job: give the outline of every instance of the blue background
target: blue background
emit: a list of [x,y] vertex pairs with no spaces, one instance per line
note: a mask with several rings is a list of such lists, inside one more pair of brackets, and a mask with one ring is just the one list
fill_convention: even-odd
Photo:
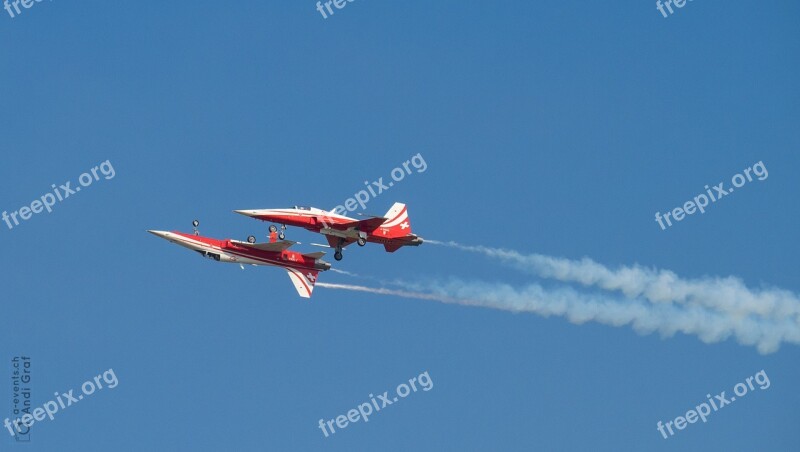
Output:
[[[415,232],[427,238],[488,245],[572,258],[587,256],[612,267],[634,263],[672,270],[685,277],[737,275],[751,287],[774,286],[797,292],[798,194],[800,95],[800,5],[796,2],[690,2],[665,20],[651,2],[387,2],[356,0],[326,20],[307,2],[40,2],[13,19],[0,9],[0,148],[0,209],[11,212],[108,159],[117,173],[10,230],[0,222],[2,289],[0,420],[11,414],[11,357],[32,356],[34,406],[113,367],[120,386],[103,390],[33,427],[32,442],[24,447],[0,432],[0,450],[67,450],[796,450],[800,348],[791,344],[768,356],[730,340],[712,345],[682,334],[667,339],[594,323],[574,325],[564,319],[317,288],[311,301],[300,299],[281,269],[224,267],[147,234],[145,229],[189,230],[197,217],[204,235],[242,239],[253,233],[263,238],[268,226],[230,211],[304,204],[331,208],[420,152],[428,165],[369,202],[367,213],[382,214],[396,201],[407,202]],[[337,268],[382,279],[488,281],[522,286],[532,278],[481,257],[428,244],[387,255],[380,246],[349,247]],[[761,160],[770,175],[662,232],[653,218]],[[772,387],[755,392],[664,441],[655,427],[763,369]],[[316,425],[428,370],[434,385],[326,439]],[[302,252],[323,239],[300,229],[288,230]],[[327,272],[320,281],[375,286],[376,282]]]

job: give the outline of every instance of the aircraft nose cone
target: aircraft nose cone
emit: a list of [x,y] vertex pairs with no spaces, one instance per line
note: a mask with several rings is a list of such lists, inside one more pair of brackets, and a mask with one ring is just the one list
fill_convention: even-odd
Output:
[[254,210],[234,210],[235,213],[241,214],[246,216],[253,217],[256,215],[256,211]]
[[168,232],[165,231],[151,230],[146,231],[158,237],[163,238],[167,238]]

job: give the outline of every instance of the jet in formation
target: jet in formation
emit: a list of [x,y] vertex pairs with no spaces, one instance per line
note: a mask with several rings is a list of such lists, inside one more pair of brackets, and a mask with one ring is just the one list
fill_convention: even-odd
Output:
[[[257,265],[276,266],[285,269],[299,295],[304,298],[310,298],[319,272],[329,270],[331,265],[322,259],[324,252],[318,252],[306,254],[288,250],[296,242],[286,241],[280,241],[269,243],[252,243],[229,239],[220,240],[208,237],[174,231],[170,232],[154,230],[148,230],[151,234],[199,253],[204,257],[220,262],[240,264],[244,269],[243,265]],[[199,224],[195,219],[194,225]]]
[[[326,237],[329,247],[335,250],[334,257],[337,261],[343,258],[343,248],[353,243],[363,246],[370,242],[383,244],[387,252],[393,252],[404,246],[420,246],[424,239],[412,233],[407,206],[402,203],[395,203],[383,217],[373,216],[362,219],[357,219],[312,207],[296,206],[289,208],[242,210],[235,210],[234,212],[260,220],[281,224],[281,231],[278,236],[282,240],[285,236],[284,231],[287,225],[304,228],[310,231],[322,234]],[[274,224],[269,226],[270,234],[275,234],[278,228]]]
[[204,257],[220,262],[237,263],[243,268],[247,265],[264,265],[281,267],[286,271],[299,295],[304,298],[310,298],[319,272],[330,270],[331,264],[323,260],[324,252],[302,253],[288,250],[298,242],[284,240],[286,225],[301,227],[324,235],[330,245],[319,245],[335,249],[334,259],[341,260],[343,248],[353,243],[363,246],[369,242],[383,244],[387,252],[393,252],[404,246],[420,246],[424,239],[412,233],[406,205],[396,202],[384,217],[370,217],[358,220],[317,208],[296,206],[289,209],[238,210],[234,212],[265,221],[270,221],[281,224],[281,231],[274,225],[269,226],[270,242],[256,243],[256,236],[250,235],[246,242],[230,239],[218,239],[201,236],[198,231],[199,221],[193,220],[194,232],[190,233],[171,231],[148,230],[151,234],[199,253]]

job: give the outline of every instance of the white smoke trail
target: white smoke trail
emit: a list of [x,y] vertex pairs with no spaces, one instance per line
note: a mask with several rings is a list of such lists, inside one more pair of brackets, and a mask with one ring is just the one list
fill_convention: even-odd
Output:
[[613,326],[631,325],[635,331],[645,334],[657,331],[666,338],[677,332],[698,336],[703,342],[712,343],[735,337],[740,344],[756,346],[758,351],[763,354],[775,352],[783,341],[800,345],[800,330],[794,322],[732,315],[711,310],[701,306],[690,306],[666,304],[655,305],[638,299],[624,299],[580,293],[570,288],[548,290],[534,283],[518,290],[508,285],[467,282],[454,280],[447,283],[435,283],[415,286],[418,290],[400,290],[341,284],[317,283],[317,286],[333,289],[355,291],[456,304],[485,307],[515,312],[532,312],[546,317],[552,315],[565,317],[570,321],[577,324],[592,321]]
[[537,254],[522,254],[512,250],[464,245],[454,242],[442,242],[426,239],[426,243],[441,245],[477,253],[500,260],[517,268],[541,277],[596,287],[610,291],[619,291],[629,298],[641,297],[655,304],[672,303],[704,307],[735,316],[755,316],[780,322],[786,320],[800,329],[800,298],[792,292],[777,288],[751,291],[740,279],[733,277],[708,277],[700,279],[682,279],[672,271],[645,268],[640,266],[623,266],[613,270],[588,258],[572,260]]
[[747,288],[741,280],[733,277],[723,278],[682,279],[673,272],[635,266],[610,269],[589,259],[572,260],[536,254],[524,254],[510,250],[426,240],[430,243],[483,254],[538,276],[622,293],[625,298],[580,293],[570,288],[550,290],[534,284],[519,289],[503,284],[492,284],[457,281],[416,285],[399,282],[406,290],[400,290],[360,286],[317,283],[324,287],[500,309],[517,312],[532,312],[543,316],[556,315],[563,316],[576,324],[591,320],[613,326],[629,324],[640,333],[658,331],[665,337],[678,332],[695,335],[705,342],[718,342],[733,336],[741,344],[756,346],[760,353],[776,352],[782,342],[800,344],[800,299],[792,292],[779,289],[754,290]]
[[322,287],[334,289],[355,291],[386,295],[392,295],[407,298],[440,301],[446,303],[458,303],[458,300],[434,294],[427,294],[418,292],[381,288],[374,288],[357,285],[342,284],[318,282],[314,285],[317,287]]
[[356,278],[364,279],[373,281],[378,283],[382,285],[387,285],[404,286],[406,283],[395,281],[382,279],[373,276],[365,275],[360,274],[344,270],[333,268],[328,269],[332,272]]
[[329,270],[335,273],[337,273],[354,277],[361,277],[358,274],[343,270],[341,270],[334,268],[330,268]]

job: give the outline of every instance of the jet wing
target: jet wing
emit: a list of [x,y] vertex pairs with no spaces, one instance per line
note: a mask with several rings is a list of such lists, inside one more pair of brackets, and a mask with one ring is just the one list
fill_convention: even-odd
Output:
[[387,219],[382,217],[374,217],[363,220],[356,221],[345,223],[339,224],[332,226],[336,229],[342,230],[346,230],[351,228],[369,232],[373,231],[387,221]]
[[300,270],[292,268],[286,268],[287,272],[299,295],[303,298],[310,298],[314,288],[318,273],[316,270]]
[[340,239],[339,237],[330,235],[325,235],[326,238],[329,244],[330,248],[336,248],[339,244],[340,240],[342,240],[341,246],[344,247],[356,242],[356,239],[350,238]]
[[287,249],[298,242],[292,241],[280,241],[268,243],[251,243],[234,240],[231,240],[231,242],[244,247],[265,251],[280,252]]

